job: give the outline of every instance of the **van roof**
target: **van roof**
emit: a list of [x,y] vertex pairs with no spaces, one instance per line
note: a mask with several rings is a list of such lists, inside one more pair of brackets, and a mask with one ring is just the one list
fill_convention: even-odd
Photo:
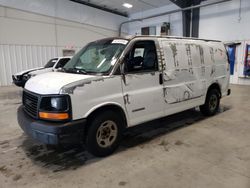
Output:
[[193,40],[209,42],[222,42],[222,41],[210,39],[205,39],[190,37],[173,36],[168,36],[152,35],[135,35],[137,36],[130,35],[126,35],[128,36],[120,37],[109,37],[97,40],[97,41],[104,40],[111,40],[120,39],[131,40],[137,38],[152,38],[150,39],[155,38],[161,38],[176,39],[180,39]]
[[218,40],[208,39],[204,39],[192,37],[188,37],[174,36],[169,36],[153,35],[137,35],[135,36],[130,36],[129,38],[125,37],[126,38],[131,40],[135,38],[141,38],[139,37],[148,38],[146,37],[151,38],[162,38],[177,39],[183,39],[196,40],[200,40],[208,42],[212,41],[210,42],[222,42]]

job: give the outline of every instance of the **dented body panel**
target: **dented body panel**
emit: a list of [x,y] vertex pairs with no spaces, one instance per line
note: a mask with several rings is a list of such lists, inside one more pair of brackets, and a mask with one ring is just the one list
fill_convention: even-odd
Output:
[[[188,39],[155,37],[136,37],[130,39],[124,51],[115,64],[113,69],[109,75],[94,75],[74,74],[59,72],[55,72],[43,74],[30,79],[25,85],[25,89],[34,93],[43,95],[62,94],[70,95],[72,112],[72,120],[76,120],[88,118],[91,113],[100,108],[107,105],[112,105],[118,107],[124,112],[127,124],[127,126],[133,126],[151,120],[175,113],[204,104],[208,88],[215,82],[220,86],[222,96],[226,95],[229,85],[229,74],[228,61],[225,48],[221,42]],[[124,63],[126,54],[129,52],[135,42],[145,40],[154,41],[156,47],[158,68],[154,71],[150,71],[137,73],[124,73],[121,65]],[[160,79],[161,75],[163,77],[162,84]]]

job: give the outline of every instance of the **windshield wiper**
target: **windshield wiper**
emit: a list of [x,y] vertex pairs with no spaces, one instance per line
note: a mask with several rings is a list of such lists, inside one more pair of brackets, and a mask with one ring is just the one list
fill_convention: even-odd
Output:
[[64,71],[67,72],[76,73],[83,74],[87,74],[87,73],[84,69],[72,68],[67,68],[69,69],[64,68]]

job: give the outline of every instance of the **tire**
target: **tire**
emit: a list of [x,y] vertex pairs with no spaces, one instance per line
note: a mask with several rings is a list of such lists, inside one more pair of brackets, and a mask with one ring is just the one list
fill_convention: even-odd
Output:
[[89,152],[94,155],[100,157],[104,157],[111,154],[116,150],[119,145],[120,139],[121,141],[123,127],[124,124],[121,117],[116,113],[112,111],[104,111],[104,112],[96,114],[90,121],[88,126],[89,126],[86,137],[86,147]]
[[212,89],[210,90],[209,90],[206,97],[205,104],[200,106],[200,110],[202,114],[206,116],[210,116],[214,115],[218,111],[220,103],[220,98],[219,91],[216,89]]

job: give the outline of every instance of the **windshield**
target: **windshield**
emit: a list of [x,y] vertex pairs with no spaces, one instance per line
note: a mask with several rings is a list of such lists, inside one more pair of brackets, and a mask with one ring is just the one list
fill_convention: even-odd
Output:
[[120,55],[124,49],[128,41],[126,40],[120,39],[114,40],[106,39],[104,40],[100,40],[89,44],[81,50],[64,66],[64,70],[67,72],[82,73],[86,74],[87,73],[108,73],[112,68],[116,62]]
[[49,62],[47,62],[47,64],[43,67],[45,68],[49,68],[53,67],[56,62],[57,62],[58,58],[54,58],[54,59],[49,60]]

